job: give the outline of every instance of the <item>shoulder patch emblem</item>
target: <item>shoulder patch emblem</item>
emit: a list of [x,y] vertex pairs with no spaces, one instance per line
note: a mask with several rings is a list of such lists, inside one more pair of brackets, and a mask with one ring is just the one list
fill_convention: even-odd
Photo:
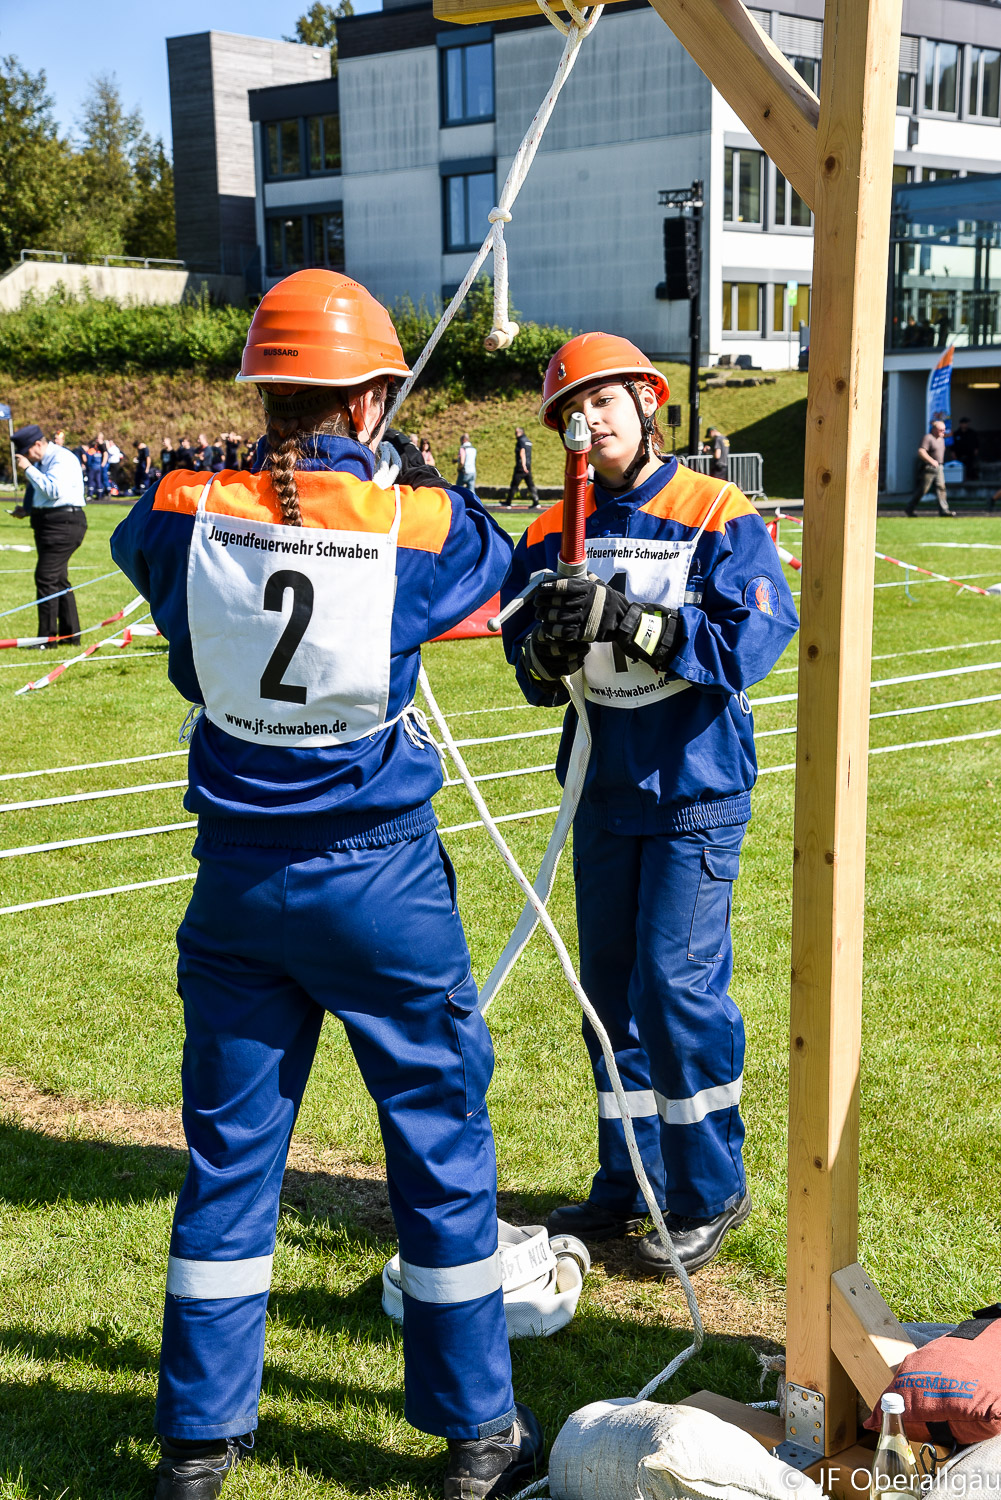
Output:
[[776,615],[779,607],[778,591],[773,582],[762,574],[751,579],[745,587],[743,598],[745,605],[752,605],[761,612],[770,615]]

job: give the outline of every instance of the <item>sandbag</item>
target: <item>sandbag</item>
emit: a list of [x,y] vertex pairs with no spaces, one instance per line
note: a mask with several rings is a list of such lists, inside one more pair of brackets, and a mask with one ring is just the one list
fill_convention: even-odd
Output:
[[1001,1495],[1001,1435],[968,1448],[961,1453],[938,1474],[929,1492],[930,1496],[976,1497],[981,1495],[985,1500]]
[[693,1407],[618,1400],[593,1403],[572,1414],[557,1436],[549,1459],[549,1485],[553,1500],[752,1500],[788,1500],[793,1493],[800,1500],[822,1500],[822,1489],[807,1476],[771,1455],[751,1435],[711,1414]]
[[[568,1324],[574,1315],[583,1285],[583,1278],[590,1269],[590,1255],[583,1242],[570,1235],[549,1236],[543,1226],[514,1226],[498,1219],[498,1252],[500,1257],[503,1300],[509,1338],[549,1336]],[[404,1309],[398,1253],[384,1266],[382,1304],[385,1313],[402,1325]]]

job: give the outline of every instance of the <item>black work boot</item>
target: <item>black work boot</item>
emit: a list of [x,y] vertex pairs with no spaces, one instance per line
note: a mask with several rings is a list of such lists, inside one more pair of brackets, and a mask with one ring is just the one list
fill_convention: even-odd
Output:
[[156,1471],[157,1481],[154,1500],[215,1500],[221,1493],[224,1476],[239,1462],[249,1457],[253,1448],[253,1433],[242,1437],[217,1439],[204,1442],[184,1442],[160,1437],[161,1459]]
[[647,1214],[630,1210],[618,1210],[586,1199],[583,1203],[565,1204],[554,1209],[547,1220],[546,1228],[549,1235],[566,1234],[574,1235],[586,1242],[598,1242],[620,1237],[642,1225]]
[[515,1424],[506,1431],[489,1438],[469,1440],[448,1440],[448,1463],[444,1485],[444,1500],[493,1500],[508,1495],[532,1482],[541,1466],[544,1449],[544,1439],[540,1425],[532,1410],[517,1402]]
[[[752,1206],[749,1191],[745,1190],[743,1197],[730,1208],[710,1219],[702,1219],[670,1213],[665,1216],[666,1225],[679,1259],[688,1273],[707,1265],[718,1252],[726,1233],[746,1221],[750,1214]],[[655,1229],[638,1241],[635,1257],[640,1269],[652,1274],[673,1276],[675,1272],[658,1233]]]

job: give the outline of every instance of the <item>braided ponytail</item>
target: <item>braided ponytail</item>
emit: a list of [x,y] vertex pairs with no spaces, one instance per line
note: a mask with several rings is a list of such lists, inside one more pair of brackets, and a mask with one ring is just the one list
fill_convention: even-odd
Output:
[[282,511],[282,524],[290,526],[301,526],[302,522],[296,478],[296,468],[302,457],[302,451],[299,441],[300,423],[294,419],[281,419],[269,414],[266,434],[269,451],[267,465]]

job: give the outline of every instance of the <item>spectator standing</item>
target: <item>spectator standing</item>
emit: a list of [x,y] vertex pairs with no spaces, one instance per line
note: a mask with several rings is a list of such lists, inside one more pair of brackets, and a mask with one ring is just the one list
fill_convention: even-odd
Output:
[[729,456],[729,442],[716,427],[709,427],[703,450],[710,455],[710,463],[709,472],[711,476],[726,481],[729,476],[728,470]]
[[539,499],[532,473],[532,442],[526,436],[523,428],[515,426],[515,444],[514,467],[511,483],[506,500],[501,502],[502,506],[511,506],[522,485],[527,487],[531,500],[531,508],[539,508]]
[[976,480],[979,476],[979,440],[978,435],[971,425],[968,418],[964,416],[960,419],[956,430],[953,435],[953,453],[956,459],[964,464],[964,480]]
[[84,449],[87,487],[87,498],[96,498],[101,494],[102,476],[102,454],[95,440]]
[[163,437],[160,453],[160,464],[161,474],[165,474],[173,467],[174,455],[174,450],[172,440],[168,437]]
[[65,447],[65,431],[62,429],[57,429],[53,435],[52,441],[56,446]]
[[175,451],[172,466],[177,469],[192,469],[196,467],[193,450],[190,441],[187,437],[182,437],[179,442]]
[[230,432],[221,434],[220,443],[224,449],[224,468],[228,470],[235,470],[239,468],[239,447],[243,440],[241,436]]
[[422,462],[429,468],[436,468],[436,464],[429,440],[426,437],[421,439],[419,450]]
[[82,543],[87,529],[83,475],[78,462],[70,451],[46,440],[41,427],[32,423],[13,432],[16,463],[29,482],[32,491],[25,504],[17,506],[13,513],[16,517],[30,516],[38,560],[35,571],[36,596],[40,602],[38,608],[38,636],[65,636],[71,644],[79,644],[80,621],[68,576],[69,559]]
[[907,515],[913,517],[917,507],[934,485],[940,515],[949,516],[956,514],[948,506],[944,472],[945,450],[945,423],[935,419],[931,424],[931,430],[924,435],[917,453],[917,473],[915,490],[907,507]]
[[477,449],[472,443],[469,433],[462,433],[458,454],[457,475],[457,485],[470,489],[475,495],[477,453]]
[[132,489],[133,494],[139,495],[143,493],[149,482],[150,452],[148,446],[144,442],[135,442],[136,454],[135,467],[134,471]]

